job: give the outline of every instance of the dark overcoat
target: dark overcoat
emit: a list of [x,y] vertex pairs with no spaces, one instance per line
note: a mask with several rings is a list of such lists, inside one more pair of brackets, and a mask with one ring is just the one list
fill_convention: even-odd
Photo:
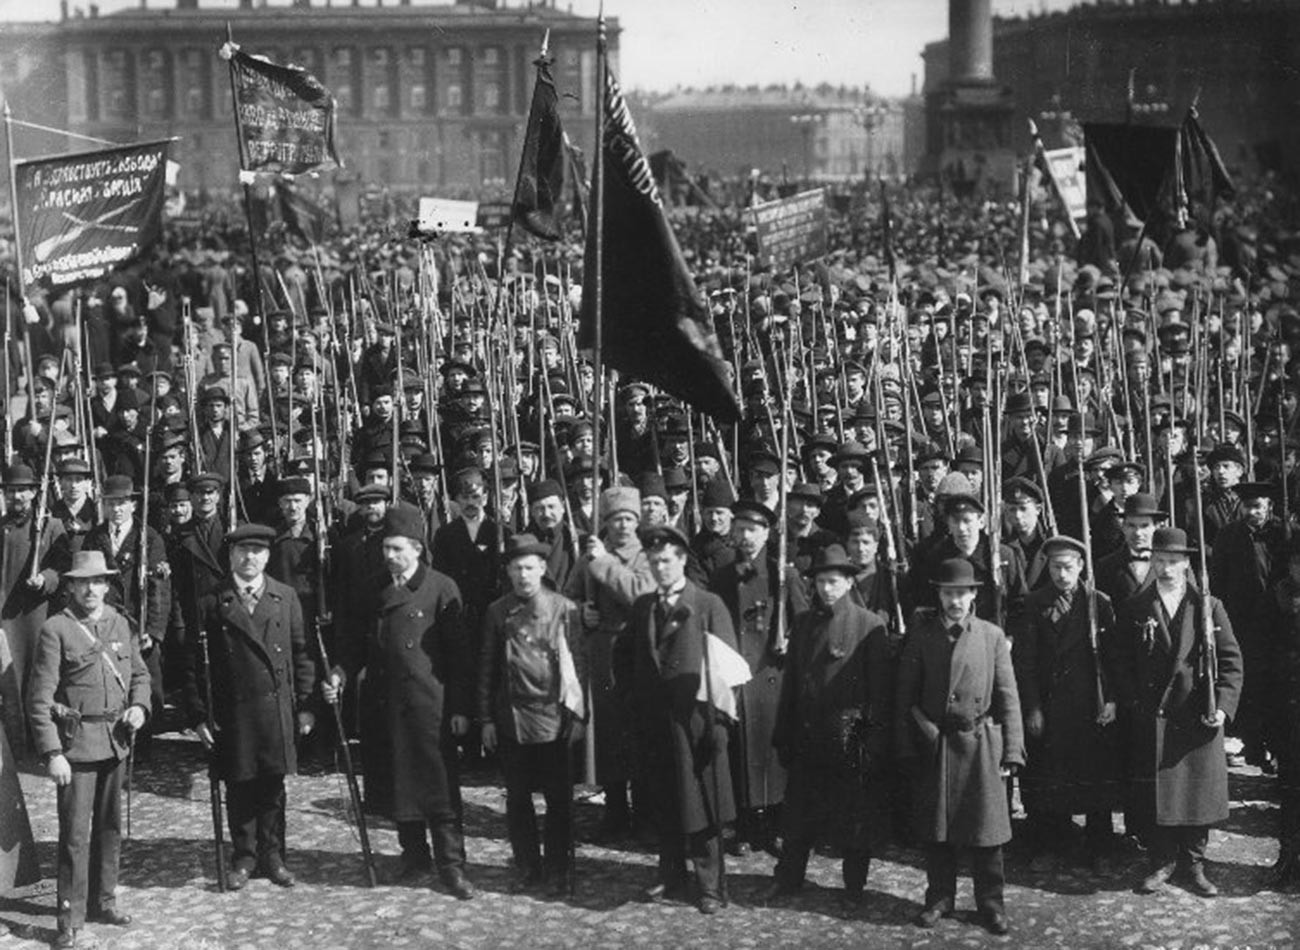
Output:
[[[774,653],[780,582],[775,558],[764,549],[753,563],[736,561],[724,566],[715,574],[709,586],[725,603],[737,635],[739,651],[749,666],[752,679],[739,688],[739,716],[734,743],[730,750],[738,807],[761,808],[783,802],[787,775],[777,756],[772,741],[781,694],[785,658]],[[793,568],[785,568],[787,638],[797,616],[808,608],[803,585]]]
[[1023,765],[1025,759],[1021,713],[1008,641],[1000,627],[972,617],[960,625],[960,635],[952,639],[940,613],[927,611],[914,622],[903,650],[899,668],[895,723],[896,749],[901,760],[913,759],[916,778],[913,800],[914,827],[919,841],[978,847],[998,846],[1010,840],[1011,829],[1002,767]]
[[[772,742],[791,772],[785,807],[785,822],[792,827],[821,814],[835,814],[842,822],[843,846],[871,847],[883,843],[887,811],[883,775],[892,740],[893,692],[893,664],[888,631],[878,615],[844,596],[829,609],[818,603],[800,614],[794,623]],[[845,717],[859,718],[858,734],[852,739],[864,755],[845,754]]]
[[[1117,724],[1098,726],[1097,657],[1091,644],[1086,593],[1081,588],[1075,590],[1067,613],[1057,616],[1057,587],[1050,585],[1026,596],[1023,631],[1015,637],[1012,654],[1022,712],[1027,720],[1031,712],[1042,712],[1045,730],[1040,737],[1026,736],[1027,764],[1020,780],[1026,809],[1048,813],[1077,814],[1117,808],[1122,799],[1119,735]],[[1110,642],[1107,633],[1115,624],[1110,600],[1099,591],[1096,595],[1098,648],[1101,652],[1102,695],[1105,702],[1116,702],[1114,659],[1100,644]]]
[[[1174,618],[1167,618],[1155,584],[1133,596],[1121,612],[1114,637],[1120,701],[1130,710],[1132,737],[1130,776],[1139,806],[1153,811],[1159,825],[1207,825],[1226,820],[1229,813],[1228,784],[1223,728],[1209,728],[1200,720],[1206,709],[1206,684],[1196,672],[1205,647],[1202,620],[1204,613],[1201,595],[1189,584]],[[1227,614],[1218,598],[1208,598],[1217,660],[1213,684],[1215,704],[1231,720],[1236,712],[1244,676],[1241,655]]]
[[630,688],[638,765],[645,779],[651,801],[672,803],[678,832],[692,835],[712,827],[716,815],[725,823],[736,818],[728,759],[727,729],[723,718],[698,700],[704,656],[704,635],[713,634],[734,650],[737,646],[729,614],[721,599],[688,581],[660,631],[655,618],[658,595],[653,591],[638,598],[633,606],[631,622],[615,644],[616,679]]
[[364,636],[343,640],[338,649],[350,678],[364,668],[366,678],[361,687],[362,740],[367,806],[397,821],[427,820],[428,816],[450,810],[459,800],[454,777],[442,755],[449,743],[451,716],[472,716],[473,668],[464,629],[460,592],[452,579],[420,563],[408,582],[399,588],[387,577],[373,594],[373,610]]
[[[32,543],[34,514],[28,514],[22,518],[7,516],[0,518],[0,622],[8,638],[14,676],[24,697],[30,663],[41,627],[45,623],[50,603],[60,584],[60,573],[70,559],[64,538],[63,523],[54,518],[47,519],[42,529],[39,565],[32,565],[35,554]],[[27,579],[38,571],[43,583],[39,589],[28,588]]]
[[[251,616],[230,580],[204,599],[199,610],[206,635],[211,666],[212,717],[217,728],[217,763],[223,780],[237,782],[297,772],[295,712],[307,709],[315,683],[315,668],[307,651],[302,611],[296,594],[287,586],[266,575],[264,589]],[[187,646],[187,662],[184,677],[186,701],[192,727],[208,719],[202,647],[196,635]]]

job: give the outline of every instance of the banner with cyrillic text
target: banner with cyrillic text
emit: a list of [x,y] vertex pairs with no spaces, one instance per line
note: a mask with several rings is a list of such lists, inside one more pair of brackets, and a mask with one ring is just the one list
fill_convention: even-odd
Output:
[[335,145],[335,125],[336,103],[330,91],[304,69],[295,65],[280,66],[260,56],[249,55],[232,43],[222,47],[222,56],[228,58],[233,78],[241,154],[241,167],[246,170],[298,174],[329,164],[340,164]]
[[159,238],[165,197],[169,141],[154,142],[16,163],[16,194],[22,240],[22,279],[24,286],[44,282],[53,288],[98,279],[136,258]]
[[761,262],[777,269],[784,269],[798,263],[824,256],[828,250],[828,221],[825,189],[817,189],[753,207]]

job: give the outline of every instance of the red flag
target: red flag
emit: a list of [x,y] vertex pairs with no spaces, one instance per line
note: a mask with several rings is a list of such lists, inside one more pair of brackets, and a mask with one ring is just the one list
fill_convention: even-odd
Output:
[[536,236],[549,240],[558,240],[561,236],[561,221],[565,171],[564,136],[558,111],[558,95],[549,69],[553,59],[544,55],[534,61],[537,72],[513,204],[514,220]]

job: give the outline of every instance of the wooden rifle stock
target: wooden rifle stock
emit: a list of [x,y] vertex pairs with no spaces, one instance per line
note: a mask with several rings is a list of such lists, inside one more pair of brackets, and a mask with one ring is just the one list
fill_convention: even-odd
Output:
[[1082,527],[1085,569],[1084,588],[1086,599],[1089,644],[1094,660],[1094,683],[1096,707],[1099,716],[1106,705],[1106,692],[1103,674],[1099,640],[1096,592],[1091,544],[1091,531],[1087,499],[1086,483],[1084,473],[1083,458],[1081,453],[1077,459],[1079,482],[1079,497],[1082,516]]
[[1198,664],[1199,678],[1204,682],[1203,717],[1208,724],[1217,718],[1216,676],[1217,672],[1217,651],[1213,618],[1204,533],[1203,506],[1203,491],[1199,476],[1193,478],[1196,524],[1200,526],[1200,536],[1197,540],[1197,582],[1200,588],[1201,608],[1201,619],[1199,634],[1202,647]]
[[207,728],[213,740],[213,747],[208,754],[208,769],[210,800],[218,890],[224,893],[227,888],[227,881],[224,848],[224,834],[220,782],[216,744],[217,736],[213,708],[212,668],[206,627],[200,625],[198,631],[199,646],[202,653],[204,666],[205,713]]

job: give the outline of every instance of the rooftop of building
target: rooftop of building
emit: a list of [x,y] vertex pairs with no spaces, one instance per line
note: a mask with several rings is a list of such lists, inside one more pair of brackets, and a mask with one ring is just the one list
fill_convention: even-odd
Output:
[[757,110],[786,111],[793,109],[805,109],[827,111],[849,110],[867,105],[888,104],[888,100],[878,96],[865,87],[834,86],[825,84],[810,88],[797,84],[793,86],[778,85],[760,86],[735,86],[729,85],[700,89],[686,88],[655,98],[651,105],[656,112]]

